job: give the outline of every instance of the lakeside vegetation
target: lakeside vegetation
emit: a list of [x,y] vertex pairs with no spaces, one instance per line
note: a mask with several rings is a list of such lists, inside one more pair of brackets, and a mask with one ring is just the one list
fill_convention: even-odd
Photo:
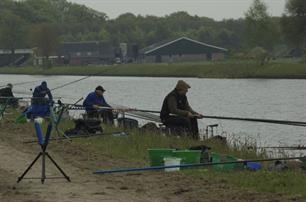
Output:
[[289,60],[288,61],[284,61],[277,60],[261,65],[256,61],[248,60],[228,60],[228,61],[188,63],[179,63],[133,64],[122,64],[103,66],[60,66],[48,68],[28,66],[26,67],[8,67],[0,68],[0,74],[18,74],[41,75],[84,75],[107,76],[141,76],[164,77],[187,77],[210,78],[293,78],[306,79],[306,62]]
[[[197,141],[186,137],[167,136],[154,132],[146,132],[135,130],[128,130],[129,136],[116,137],[109,135],[84,139],[75,139],[74,144],[82,148],[86,148],[87,152],[91,156],[105,155],[112,158],[132,162],[134,162],[135,167],[149,166],[148,148],[165,148],[186,149],[196,145],[206,145],[212,147],[211,151],[226,155],[231,155],[243,159],[256,159],[267,158],[268,155],[263,151],[260,153],[248,148],[254,144],[250,142],[242,142],[239,140],[232,140],[234,144],[228,145],[224,145],[224,143],[214,140]],[[297,170],[275,171],[267,171],[268,163],[264,163],[264,169],[258,171],[240,170],[217,171],[208,167],[193,169],[186,169],[179,171],[195,178],[200,178],[209,182],[216,183],[222,183],[239,188],[250,189],[260,192],[283,193],[300,196],[306,200],[306,178],[305,171]],[[103,126],[106,132],[118,131],[118,128],[114,128],[107,126]],[[62,125],[64,128],[67,122]],[[111,170],[113,167],[109,167]]]
[[[105,135],[86,138],[73,139],[73,141],[66,144],[61,141],[54,141],[50,142],[53,150],[61,152],[64,146],[69,150],[77,151],[78,155],[84,156],[88,159],[95,159],[98,163],[100,158],[106,157],[111,159],[112,163],[104,162],[103,166],[96,169],[111,169],[118,166],[125,167],[143,167],[149,165],[148,149],[153,148],[169,148],[186,149],[192,146],[199,145],[206,145],[211,147],[213,151],[221,154],[232,155],[244,159],[264,158],[268,156],[264,153],[256,153],[256,151],[248,148],[248,146],[254,146],[247,142],[243,143],[237,140],[235,146],[226,145],[221,142],[215,140],[205,141],[198,141],[188,138],[179,138],[175,136],[167,136],[154,132],[146,132],[135,130],[128,130],[129,136],[111,136],[111,132],[121,130],[119,129],[103,125]],[[298,170],[276,171],[267,171],[267,164],[264,164],[265,169],[259,171],[237,170],[217,171],[208,167],[193,169],[184,169],[180,171],[190,177],[204,180],[210,183],[216,184],[220,183],[238,188],[254,190],[260,192],[283,193],[291,195],[295,198],[306,200],[306,178],[305,171]],[[14,125],[21,131],[32,131],[32,127],[31,123]],[[61,129],[70,128],[73,124],[69,121],[65,121],[60,124]],[[12,120],[14,120],[13,116],[10,116]],[[32,137],[35,138],[34,132]],[[19,140],[22,138],[18,135]]]

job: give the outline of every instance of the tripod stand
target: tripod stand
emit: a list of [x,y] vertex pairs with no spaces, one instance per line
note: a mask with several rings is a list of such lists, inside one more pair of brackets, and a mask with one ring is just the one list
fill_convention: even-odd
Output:
[[[39,123],[35,121],[34,124],[36,132],[36,133],[38,140],[39,145],[40,143],[41,149],[42,151],[39,153],[33,161],[27,168],[20,177],[18,177],[17,183],[18,183],[23,179],[36,179],[38,178],[24,178],[25,176],[32,167],[37,161],[41,156],[42,158],[42,168],[41,177],[39,178],[38,179],[41,179],[41,183],[43,184],[46,178],[47,179],[62,178],[66,178],[67,181],[70,182],[70,179],[66,174],[55,161],[46,151],[48,144],[50,136],[52,129],[52,123],[53,122],[49,123],[46,134],[45,139],[44,141],[41,130],[41,127]],[[47,156],[50,160],[61,173],[64,177],[51,177],[47,178],[46,175],[45,170],[46,172],[46,167],[45,169],[46,164],[45,160]]]

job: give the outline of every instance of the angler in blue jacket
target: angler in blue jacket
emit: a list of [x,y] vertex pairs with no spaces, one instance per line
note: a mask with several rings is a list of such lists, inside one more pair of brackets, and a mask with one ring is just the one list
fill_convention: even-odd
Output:
[[[37,86],[34,90],[33,95],[32,103],[36,103],[39,104],[48,102],[53,101],[53,97],[50,90],[47,85],[47,83],[48,82],[44,81],[40,84],[42,85]],[[47,94],[49,99],[49,100],[44,98]],[[38,99],[41,98],[43,99]]]
[[[50,105],[54,104],[53,103],[53,97],[51,92],[47,85],[47,83],[48,82],[44,81],[39,86],[35,87],[32,98],[31,102],[31,106],[29,110],[28,108],[27,115],[27,117],[35,118],[36,117],[45,117],[50,115]],[[48,98],[44,98],[47,94]]]
[[94,92],[89,93],[83,103],[83,105],[85,108],[87,115],[91,118],[95,117],[96,118],[100,116],[102,116],[104,124],[105,123],[112,124],[114,123],[114,119],[113,114],[111,109],[101,109],[101,107],[107,107],[111,108],[111,107],[106,101],[103,95],[105,91],[105,89],[101,86],[97,86]]

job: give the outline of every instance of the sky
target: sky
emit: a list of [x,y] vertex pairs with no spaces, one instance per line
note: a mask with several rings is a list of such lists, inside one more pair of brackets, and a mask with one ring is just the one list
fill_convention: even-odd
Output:
[[[253,0],[67,0],[70,2],[86,5],[86,6],[102,12],[106,13],[108,17],[112,19],[117,17],[121,14],[129,12],[138,15],[148,15],[163,16],[168,15],[174,12],[181,11],[187,11],[191,15],[195,15],[209,17],[218,20],[233,18],[236,19],[244,16],[244,14],[252,4]],[[284,10],[286,0],[263,0],[266,4],[268,8],[268,13],[273,16],[281,16]]]

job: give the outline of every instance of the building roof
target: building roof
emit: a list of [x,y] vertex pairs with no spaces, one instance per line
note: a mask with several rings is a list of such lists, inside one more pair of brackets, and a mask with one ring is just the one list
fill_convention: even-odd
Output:
[[58,52],[62,55],[66,55],[75,53],[79,52],[82,53],[91,52],[98,56],[98,55],[101,56],[109,57],[114,55],[114,47],[109,42],[95,41],[88,41],[84,42],[67,42],[61,43]]
[[[153,55],[158,53],[165,54],[169,53],[172,54],[185,54],[181,51],[186,51],[192,54],[203,52],[213,51],[216,52],[224,52],[228,51],[227,49],[208,44],[188,38],[189,37],[180,37],[180,38],[173,40],[164,41],[159,43],[153,44],[141,50],[140,52],[145,55]],[[183,45],[179,46],[174,44],[179,44],[179,43]]]
[[[33,54],[33,50],[31,49],[15,49],[14,53],[17,54]],[[11,50],[5,49],[0,49],[0,54],[5,54],[3,55],[7,54],[11,54]]]

